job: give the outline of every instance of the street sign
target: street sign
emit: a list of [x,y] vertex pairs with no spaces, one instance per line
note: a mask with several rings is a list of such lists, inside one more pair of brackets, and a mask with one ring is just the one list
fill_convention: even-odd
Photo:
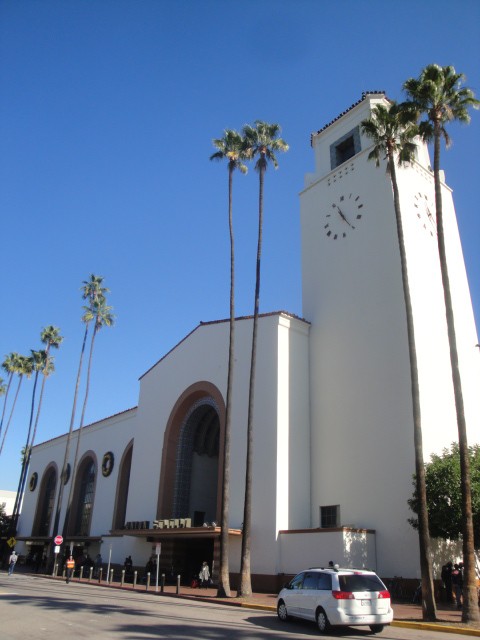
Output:
[[57,546],[62,544],[63,542],[63,536],[59,535],[58,535],[54,538],[54,542]]
[[14,538],[13,536],[7,540],[7,543],[11,548],[15,546],[16,542],[15,536]]
[[161,551],[161,543],[157,543],[156,546],[156,555],[160,555]]
[[55,546],[54,553],[57,554],[60,552],[60,546]]

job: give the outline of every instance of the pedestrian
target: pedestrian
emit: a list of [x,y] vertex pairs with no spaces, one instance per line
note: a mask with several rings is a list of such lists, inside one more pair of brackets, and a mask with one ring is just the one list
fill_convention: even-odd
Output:
[[446,600],[447,603],[452,604],[453,602],[452,580],[452,576],[453,566],[451,560],[442,567],[441,576],[442,581],[445,588]]
[[102,557],[100,553],[99,552],[96,556],[95,561],[95,577],[98,578],[100,574],[100,570],[102,567],[103,562]]
[[16,563],[18,559],[18,555],[16,553],[13,549],[12,553],[9,558],[9,565],[8,574],[10,577],[13,573]]
[[66,583],[68,584],[73,575],[73,573],[75,566],[75,562],[72,555],[70,555],[66,563]]
[[201,568],[200,573],[199,571],[200,586],[206,588],[209,586],[210,580],[210,573],[208,565],[209,564],[205,561],[204,561]]
[[455,597],[457,609],[462,609],[463,578],[463,574],[462,571],[463,567],[463,563],[455,564],[452,573],[452,585],[455,593]]

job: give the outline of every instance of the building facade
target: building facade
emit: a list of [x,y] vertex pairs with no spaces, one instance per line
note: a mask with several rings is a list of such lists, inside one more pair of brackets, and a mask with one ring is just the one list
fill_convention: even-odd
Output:
[[[360,125],[377,103],[388,104],[383,93],[369,93],[311,138],[316,162],[301,193],[303,319],[283,311],[260,316],[255,405],[251,575],[255,588],[276,589],[285,576],[307,566],[327,564],[331,558],[345,566],[369,566],[385,576],[419,577],[418,536],[408,523],[414,465],[413,424],[406,324],[392,188],[384,166],[379,169],[367,157],[372,144],[362,134]],[[202,323],[140,378],[139,406],[84,428],[77,468],[66,480],[64,496],[73,495],[66,525],[67,499],[63,500],[60,532],[52,529],[67,435],[34,447],[18,537],[25,549],[41,549],[52,544],[52,536],[63,531],[66,543],[93,556],[100,552],[119,565],[130,554],[136,566],[143,566],[159,543],[161,571],[189,579],[206,559],[216,572],[218,553],[229,326],[228,321]],[[433,176],[426,146],[419,143],[416,161],[398,172],[418,356],[425,459],[457,439],[447,335],[434,220]],[[478,389],[480,374],[476,332],[451,191],[442,181],[448,257],[470,444],[478,442]],[[232,422],[230,512],[230,569],[238,573],[242,530],[248,391],[252,318],[236,320],[235,369]]]

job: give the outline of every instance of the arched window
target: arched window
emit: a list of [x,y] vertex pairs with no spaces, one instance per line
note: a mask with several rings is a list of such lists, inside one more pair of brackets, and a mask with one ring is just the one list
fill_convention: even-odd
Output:
[[55,493],[57,478],[57,471],[54,466],[50,466],[46,471],[42,480],[37,507],[37,511],[32,532],[33,536],[49,536],[51,520],[54,504]]
[[89,532],[94,500],[96,470],[94,461],[88,457],[83,463],[79,470],[78,478],[77,482],[79,483],[76,493],[77,497],[76,504],[76,514],[73,531],[73,535],[82,536],[88,536]]
[[123,458],[120,464],[117,485],[117,490],[113,524],[113,529],[120,529],[124,527],[126,514],[128,494],[133,450],[133,440],[128,446],[123,456]]

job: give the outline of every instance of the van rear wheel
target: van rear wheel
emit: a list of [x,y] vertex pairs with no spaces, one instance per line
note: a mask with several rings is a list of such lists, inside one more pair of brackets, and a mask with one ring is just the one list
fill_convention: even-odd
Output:
[[316,617],[317,626],[320,633],[325,633],[329,630],[330,626],[327,616],[324,610],[320,608],[317,612]]
[[374,625],[370,625],[370,629],[373,634],[380,633],[383,631],[384,627],[384,625],[380,624],[376,624]]

